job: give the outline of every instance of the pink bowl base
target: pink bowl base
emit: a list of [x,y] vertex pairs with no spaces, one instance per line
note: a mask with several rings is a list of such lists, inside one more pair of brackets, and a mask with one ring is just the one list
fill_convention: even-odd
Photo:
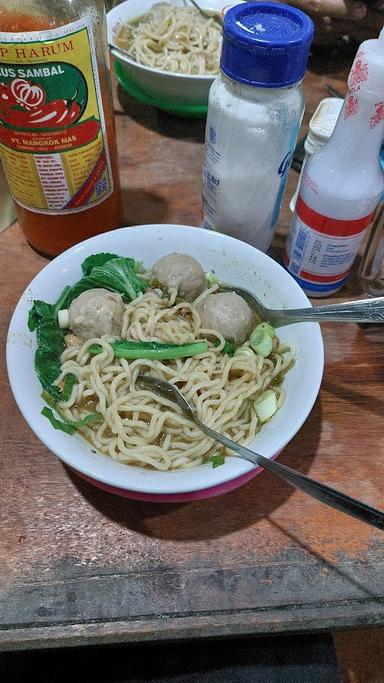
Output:
[[260,472],[263,468],[257,468],[246,474],[219,485],[201,490],[189,492],[172,494],[154,494],[132,491],[112,486],[96,480],[72,468],[71,468],[77,475],[91,484],[107,492],[120,496],[134,500],[157,503],[171,503],[190,502],[196,500],[201,500],[222,495],[241,486],[250,480]]
[[[132,491],[108,485],[84,474],[75,469],[70,467],[74,473],[91,484],[107,492],[130,499],[148,502],[159,503],[176,503],[207,499],[225,494],[241,486],[251,480],[264,469],[260,467],[256,467],[247,473],[222,484],[215,486],[195,491],[189,492],[170,494],[154,494]],[[277,456],[278,452],[273,457],[274,460]]]

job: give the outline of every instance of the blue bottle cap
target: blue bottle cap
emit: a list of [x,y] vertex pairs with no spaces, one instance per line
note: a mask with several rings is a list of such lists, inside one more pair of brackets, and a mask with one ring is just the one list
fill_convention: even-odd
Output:
[[237,5],[228,10],[224,18],[223,37],[220,65],[223,72],[230,78],[248,85],[267,88],[277,88],[295,84],[304,77],[310,44],[313,38],[314,28],[312,20],[302,11],[287,5],[261,2],[249,2]]

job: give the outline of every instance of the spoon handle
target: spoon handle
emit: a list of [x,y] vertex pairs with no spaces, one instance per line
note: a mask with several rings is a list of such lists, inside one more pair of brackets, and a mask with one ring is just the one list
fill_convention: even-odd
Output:
[[384,513],[381,511],[315,480],[284,465],[268,459],[263,456],[258,456],[258,464],[278,476],[292,485],[310,495],[319,501],[327,505],[356,518],[381,530],[384,530]]
[[219,14],[213,11],[203,9],[196,1],[197,0],[190,0],[191,3],[202,15],[203,16],[208,19],[213,19],[222,26],[222,20]]
[[384,322],[384,297],[377,297],[368,299],[334,304],[311,308],[295,309],[277,311],[273,312],[273,319],[271,316],[271,321],[278,325],[283,325],[289,323],[304,321],[311,321],[320,322],[325,321],[344,322],[346,321],[371,323]]
[[109,49],[118,53],[124,58],[130,57],[128,58],[132,59],[134,62],[138,62],[137,61],[134,55],[126,50],[123,49],[111,43],[108,43]]
[[286,466],[275,461],[264,457],[234,442],[226,436],[216,432],[198,420],[197,424],[207,435],[236,452],[243,458],[269,471],[295,487],[303,491],[323,503],[358,519],[379,529],[384,530],[384,516],[383,512],[355,499]]

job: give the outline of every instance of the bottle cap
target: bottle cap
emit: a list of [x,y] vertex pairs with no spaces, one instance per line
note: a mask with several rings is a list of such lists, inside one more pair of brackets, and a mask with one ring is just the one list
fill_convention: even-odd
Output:
[[313,36],[314,29],[312,20],[302,11],[287,5],[261,2],[249,2],[234,6],[226,12],[224,20],[222,49],[220,67],[229,78],[248,85],[266,88],[277,88],[295,84],[304,77],[309,49]]
[[310,120],[309,125],[309,130],[308,135],[323,143],[330,138],[335,126],[344,101],[342,98],[332,97],[328,97],[321,100]]
[[364,41],[359,47],[348,78],[348,88],[351,93],[355,93],[361,90],[367,93],[371,93],[382,98],[384,97],[384,82],[383,78],[384,62],[384,27],[378,38]]

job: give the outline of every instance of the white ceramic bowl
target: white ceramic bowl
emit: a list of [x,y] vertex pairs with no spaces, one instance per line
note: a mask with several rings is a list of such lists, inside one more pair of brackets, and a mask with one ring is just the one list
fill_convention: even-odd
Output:
[[[130,80],[138,90],[160,104],[169,104],[175,107],[206,106],[208,101],[208,92],[215,76],[184,75],[177,73],[162,71],[138,64],[128,56],[124,56],[119,52],[112,49],[112,53],[123,66],[127,73]],[[114,42],[114,27],[118,24],[138,18],[150,9],[157,0],[126,0],[111,10],[107,15],[108,29],[108,41],[111,46]],[[204,8],[221,12],[227,7],[238,3],[228,0],[201,0],[200,5]],[[184,0],[166,0],[176,6],[185,6]]]
[[[28,331],[27,318],[33,299],[40,299],[50,302],[56,300],[65,285],[75,283],[81,276],[80,264],[86,256],[100,252],[110,252],[142,260],[148,268],[161,256],[174,251],[190,254],[198,259],[206,271],[213,270],[224,281],[249,288],[267,305],[273,307],[304,307],[310,305],[306,296],[290,275],[272,259],[247,244],[225,235],[194,227],[169,225],[147,225],[120,229],[91,238],[68,250],[48,264],[34,279],[24,292],[16,308],[10,324],[7,345],[7,361],[10,384],[20,410],[31,428],[43,443],[67,465],[98,486],[128,497],[154,501],[182,501],[219,495],[240,485],[260,471],[248,462],[235,457],[228,457],[224,465],[214,469],[209,463],[190,470],[160,473],[118,463],[106,456],[92,452],[90,445],[78,435],[69,435],[55,430],[41,413],[44,404],[41,398],[41,388],[34,370],[35,334]],[[266,457],[273,458],[293,437],[307,418],[319,391],[323,369],[323,345],[319,325],[314,323],[301,323],[279,328],[279,337],[294,344],[296,351],[296,362],[283,381],[287,399],[270,422],[264,426],[251,446]]]

